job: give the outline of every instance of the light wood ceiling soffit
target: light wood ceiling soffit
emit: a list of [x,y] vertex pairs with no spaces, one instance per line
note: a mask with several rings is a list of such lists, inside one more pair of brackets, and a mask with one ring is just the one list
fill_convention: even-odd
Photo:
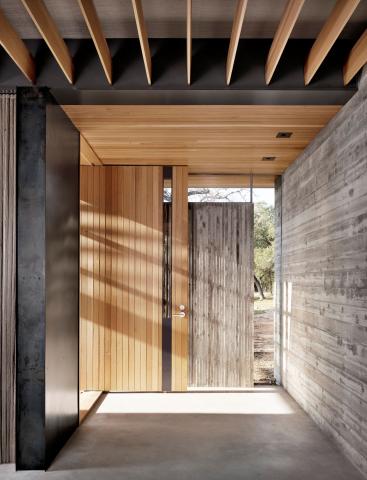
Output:
[[[367,13],[366,3],[359,0],[328,0],[322,3],[321,11],[324,12],[326,5],[330,7],[330,12],[317,37],[310,51],[304,66],[304,80],[306,86],[310,83],[336,41],[341,35],[354,15],[359,12],[358,6]],[[74,83],[74,68],[73,61],[63,36],[57,26],[62,9],[56,0],[47,2],[47,7],[43,0],[21,0],[39,34],[44,39],[69,82]],[[105,6],[101,0],[67,0],[64,7],[69,9],[72,15],[76,14],[72,6],[76,4],[83,23],[94,43],[108,83],[112,85],[112,58],[106,38],[106,10],[116,13],[112,6]],[[279,22],[264,66],[265,84],[270,83],[289,39],[297,28],[297,23],[301,21],[303,13],[311,0],[283,0],[268,9],[278,12],[281,4],[283,10],[279,18]],[[34,62],[17,31],[25,21],[19,21],[12,15],[8,15],[13,11],[5,0],[0,0],[0,6],[6,6],[5,15],[0,13],[1,30],[0,35],[0,43],[29,80],[35,81],[35,67]],[[236,0],[232,21],[232,27],[223,78],[228,86],[237,63],[239,40],[251,23],[251,9],[255,10],[255,0]],[[152,62],[145,13],[142,0],[132,0],[128,3],[136,28],[136,34],[139,39],[146,76],[149,86],[153,81]],[[194,13],[198,10],[202,11],[203,7],[197,0],[186,0],[184,9],[185,21],[187,80],[187,84],[191,85],[192,59],[192,41],[196,17]],[[344,83],[347,84],[366,63],[366,35],[364,33],[351,52],[344,67]],[[152,18],[152,2],[145,2],[144,6],[148,13],[148,18]],[[121,4],[121,10],[125,12],[127,6]],[[263,10],[265,10],[265,0],[261,0]],[[205,14],[210,18],[210,8]],[[67,30],[63,22],[62,32]],[[52,17],[57,14],[58,22]],[[162,8],[164,4],[155,2]],[[68,11],[64,13],[64,17],[68,16]],[[161,15],[165,18],[166,12]],[[258,2],[256,8],[260,9]]]
[[339,106],[220,106],[182,105],[158,106],[64,105],[63,108],[103,164],[112,165],[188,165],[190,174],[211,175],[225,174],[230,175],[246,174],[279,176],[290,165],[339,109]]

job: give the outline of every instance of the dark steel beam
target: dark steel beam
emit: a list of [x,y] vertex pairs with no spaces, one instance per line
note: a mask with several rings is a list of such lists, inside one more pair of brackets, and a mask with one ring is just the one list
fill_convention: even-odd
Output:
[[[37,69],[37,86],[49,86],[54,91],[65,90],[65,98],[70,97],[70,102],[83,101],[89,97],[94,97],[90,103],[128,103],[124,98],[132,95],[130,102],[137,101],[152,103],[172,103],[177,101],[186,103],[317,103],[321,104],[344,103],[355,93],[357,82],[355,78],[346,88],[343,83],[343,65],[352,45],[350,41],[338,40],[307,88],[304,84],[304,61],[313,42],[308,40],[289,40],[270,85],[265,85],[264,70],[271,40],[240,39],[237,55],[238,60],[235,64],[230,87],[225,84],[225,69],[228,41],[224,40],[192,40],[192,66],[191,85],[187,85],[186,39],[155,39],[150,42],[153,66],[152,86],[147,85],[145,72],[138,40],[134,39],[116,40],[108,40],[114,71],[114,82],[112,87],[107,81],[92,40],[68,40],[67,45],[73,56],[76,68],[75,75],[75,85],[70,85],[42,40],[26,41],[27,47],[35,58]],[[26,80],[6,54],[0,52],[0,87],[26,86]],[[97,91],[102,93],[95,99]]]

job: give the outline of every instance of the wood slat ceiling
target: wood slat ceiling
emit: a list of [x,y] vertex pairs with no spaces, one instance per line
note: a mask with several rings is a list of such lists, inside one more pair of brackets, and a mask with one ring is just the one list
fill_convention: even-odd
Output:
[[[153,105],[130,106],[120,105],[68,105],[63,108],[103,164],[110,165],[188,165],[189,173],[206,175],[221,174],[245,174],[280,175],[290,165],[330,119],[338,112],[341,106],[248,106],[230,105],[226,106],[182,105],[157,106]],[[276,138],[277,132],[292,132],[291,138]],[[275,157],[275,160],[263,160],[263,157]]]

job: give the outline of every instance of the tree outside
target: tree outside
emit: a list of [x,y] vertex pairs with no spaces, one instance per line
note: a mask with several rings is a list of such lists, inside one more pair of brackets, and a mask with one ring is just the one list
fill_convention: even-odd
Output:
[[274,241],[275,237],[274,228],[274,206],[262,202],[255,204],[254,221],[254,253],[255,275],[255,288],[263,300],[265,299],[265,292],[267,292],[271,295],[272,293],[274,277]]

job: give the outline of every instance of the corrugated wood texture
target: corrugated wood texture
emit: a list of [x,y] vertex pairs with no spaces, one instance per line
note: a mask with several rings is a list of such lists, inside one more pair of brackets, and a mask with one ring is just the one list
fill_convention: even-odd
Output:
[[[187,389],[188,377],[188,346],[189,320],[191,313],[188,308],[189,304],[189,279],[188,238],[189,234],[188,225],[188,171],[187,167],[177,166],[173,168],[172,185],[172,315],[172,378],[171,387],[173,391],[184,391]],[[185,306],[185,317],[174,316],[180,312],[180,305]]]
[[282,318],[278,331],[281,336],[282,362],[280,366],[283,384],[290,393],[325,431],[334,438],[354,464],[367,474],[367,466],[367,255],[367,84],[362,88],[284,175],[282,185],[282,236],[276,242],[282,241]]
[[253,205],[228,203],[224,204],[205,204],[195,203],[190,205],[190,221],[191,225],[190,254],[191,281],[190,290],[191,315],[190,328],[190,386],[199,387],[253,387],[253,366],[254,362],[253,333]]
[[82,390],[129,391],[161,391],[162,251],[162,167],[103,167],[81,166],[81,235],[80,240],[81,254],[80,259],[81,267],[80,288],[81,292],[80,349],[80,385]]
[[1,305],[0,314],[0,425],[1,430],[0,447],[0,463],[15,462],[15,320],[15,263],[16,259],[15,242],[16,208],[15,200],[16,178],[15,124],[16,116],[16,99],[13,93],[0,93],[0,183],[1,187],[0,200],[0,246],[1,250],[0,267],[0,301]]

